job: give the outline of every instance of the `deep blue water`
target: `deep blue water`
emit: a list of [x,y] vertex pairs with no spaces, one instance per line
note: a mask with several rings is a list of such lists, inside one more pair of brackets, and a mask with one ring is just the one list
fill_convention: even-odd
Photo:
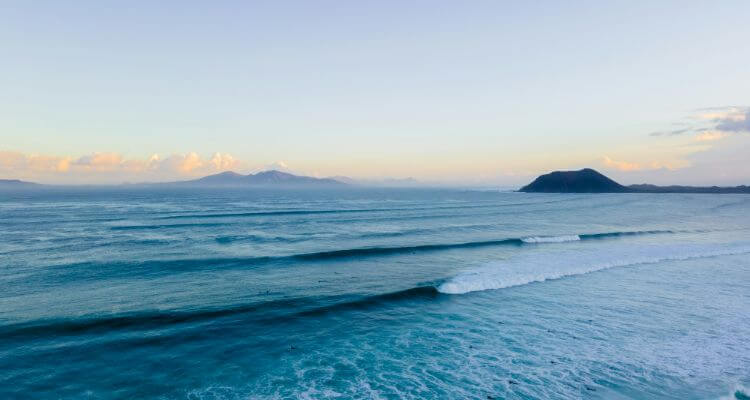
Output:
[[750,385],[750,196],[691,194],[609,194],[591,195],[527,194],[490,191],[359,189],[333,191],[126,189],[75,188],[0,192],[0,399],[239,399],[292,398],[476,399],[585,398],[742,399]]

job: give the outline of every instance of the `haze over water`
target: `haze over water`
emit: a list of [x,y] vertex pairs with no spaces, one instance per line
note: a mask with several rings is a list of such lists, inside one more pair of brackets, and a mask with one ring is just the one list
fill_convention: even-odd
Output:
[[641,398],[692,399],[747,398],[750,374],[750,198],[746,195],[664,194],[529,194],[493,191],[406,189],[345,189],[339,190],[50,188],[0,192],[0,398],[110,399],[422,398]]

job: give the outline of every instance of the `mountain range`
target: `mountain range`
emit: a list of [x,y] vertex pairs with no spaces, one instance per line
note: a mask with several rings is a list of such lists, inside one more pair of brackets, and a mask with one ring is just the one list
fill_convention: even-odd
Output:
[[16,179],[0,179],[0,187],[16,187],[31,186],[35,186],[39,184],[20,180]]
[[276,170],[269,170],[251,174],[244,175],[232,171],[228,171],[192,180],[176,182],[171,182],[170,184],[186,185],[235,186],[253,185],[260,186],[338,186],[345,185],[345,183],[329,178],[317,178],[313,177],[296,175]]

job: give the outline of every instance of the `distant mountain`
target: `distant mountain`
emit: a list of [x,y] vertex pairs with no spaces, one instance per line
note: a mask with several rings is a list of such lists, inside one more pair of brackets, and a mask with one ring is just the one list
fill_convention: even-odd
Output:
[[540,176],[528,185],[523,187],[518,191],[525,192],[550,193],[750,193],[750,187],[746,186],[728,187],[720,187],[716,186],[706,187],[678,186],[659,186],[647,184],[624,186],[590,168],[576,171],[557,171]]
[[628,188],[592,169],[587,168],[577,171],[557,171],[539,176],[531,183],[521,188],[520,192],[564,193],[615,193],[630,192]]
[[639,184],[637,185],[632,185],[628,186],[632,191],[637,192],[660,193],[716,193],[720,194],[727,193],[746,193],[750,194],[750,186],[740,185],[742,186],[728,187],[722,187],[716,186],[704,187],[682,186],[677,185],[665,186],[659,186],[648,184]]
[[422,182],[410,177],[406,178],[395,178],[373,179],[356,179],[344,176],[334,176],[329,178],[347,184],[363,186],[386,187],[391,187],[395,188],[404,187],[408,187],[425,186]]
[[231,186],[246,186],[250,185],[259,186],[340,186],[345,184],[339,181],[328,178],[317,178],[305,176],[300,176],[275,170],[271,170],[245,175],[230,171],[207,176],[199,179],[170,183],[172,184],[187,185]]
[[18,187],[35,186],[39,186],[39,184],[31,182],[24,181],[16,179],[0,179],[0,187]]

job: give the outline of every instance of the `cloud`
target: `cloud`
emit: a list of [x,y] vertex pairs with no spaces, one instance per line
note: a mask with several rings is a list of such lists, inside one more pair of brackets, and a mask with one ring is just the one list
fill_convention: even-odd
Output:
[[750,107],[745,106],[741,107],[734,106],[732,107],[720,107],[709,109],[705,109],[697,113],[695,117],[700,120],[709,121],[713,124],[712,129],[717,131],[726,132],[750,132]]
[[724,119],[720,119],[718,123],[715,128],[720,131],[731,132],[750,132],[750,109],[748,109],[742,116],[734,115]]
[[69,170],[72,160],[68,157],[62,157],[34,154],[24,154],[19,152],[5,151],[0,151],[0,171],[26,170],[33,172],[65,172]]
[[230,154],[216,152],[208,162],[217,170],[230,170],[239,167],[240,162],[232,157]]
[[720,140],[728,136],[726,133],[718,131],[704,131],[696,136],[694,140],[701,142],[708,142],[713,141]]
[[694,117],[701,120],[708,120],[722,123],[725,122],[737,122],[746,121],[748,112],[750,112],[750,107],[742,107],[733,106],[729,107],[716,107],[698,110]]
[[640,164],[623,161],[616,161],[612,159],[607,156],[602,156],[602,162],[605,166],[616,169],[622,171],[634,171],[643,169]]
[[91,170],[102,171],[112,171],[118,169],[124,162],[123,158],[120,154],[114,153],[94,153],[92,154],[83,156],[79,158],[72,163],[73,166]]
[[77,157],[32,154],[10,151],[0,151],[0,177],[17,178],[56,182],[96,182],[115,183],[123,181],[154,181],[186,178],[243,168],[244,164],[227,153],[214,153],[210,158],[205,159],[195,152],[180,154],[173,154],[163,158],[156,153],[144,159],[134,158],[127,158],[121,154],[113,152],[97,152]]
[[274,170],[289,173],[297,173],[292,169],[290,168],[286,162],[282,161],[277,161],[271,164],[267,164],[261,167],[257,168],[252,171],[254,173],[262,171]]
[[705,108],[697,110],[686,119],[683,123],[689,126],[672,130],[652,132],[648,136],[659,137],[677,136],[687,134],[695,134],[696,141],[713,141],[726,137],[718,133],[727,133],[750,132],[750,107],[744,106],[733,106],[729,107],[717,107]]
[[195,171],[202,169],[206,163],[202,160],[198,154],[194,152],[191,152],[186,154],[176,154],[169,156],[163,160],[159,161],[157,169],[177,172],[183,175],[189,175]]
[[653,137],[664,136],[672,136],[681,135],[685,133],[693,132],[695,130],[692,128],[683,128],[679,129],[666,131],[659,131],[650,133],[649,136],[655,136]]
[[625,161],[614,160],[607,156],[603,156],[601,159],[602,164],[606,167],[620,171],[625,172],[653,170],[673,170],[684,167],[687,163],[683,162],[666,162],[654,161],[644,164]]

